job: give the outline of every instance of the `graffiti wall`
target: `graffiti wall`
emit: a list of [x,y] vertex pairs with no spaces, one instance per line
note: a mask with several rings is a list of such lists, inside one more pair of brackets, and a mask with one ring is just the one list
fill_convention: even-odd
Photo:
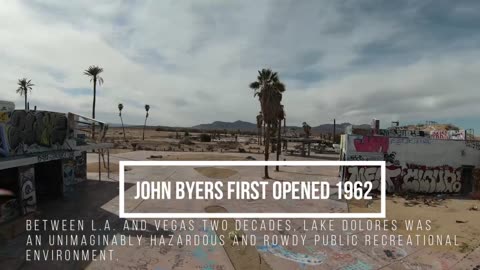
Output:
[[77,182],[79,182],[85,180],[86,180],[87,174],[87,161],[86,163],[87,157],[86,152],[81,152],[80,154],[75,156],[75,170],[74,168],[75,178]]
[[68,149],[74,141],[67,142],[69,135],[66,115],[61,113],[42,111],[33,111],[27,112],[23,110],[18,110],[10,112],[0,112],[0,157],[36,152],[41,152],[51,150]]
[[18,177],[20,190],[19,195],[20,193],[20,202],[19,202],[22,214],[27,214],[36,210],[36,206],[37,202],[36,198],[35,181],[34,166],[22,166],[24,167],[19,167],[18,172]]
[[[464,187],[463,170],[467,168],[480,167],[480,150],[475,143],[466,141],[437,139],[422,137],[396,137],[374,136],[346,135],[346,148],[345,159],[365,161],[370,160],[385,160],[387,165],[386,175],[387,191],[392,192],[409,191],[423,193],[456,193],[475,189],[468,186]],[[345,169],[344,174],[344,180],[352,181],[372,182],[375,189],[380,189],[381,172],[379,167],[356,167],[352,166]]]
[[76,184],[75,173],[75,160],[64,160],[62,161],[63,169],[63,190],[64,194],[68,193],[73,191],[73,185]]
[[389,137],[425,137],[433,139],[444,140],[466,140],[466,130],[435,130],[429,131],[415,130],[401,129],[391,128],[389,129],[380,129],[378,133],[379,135]]

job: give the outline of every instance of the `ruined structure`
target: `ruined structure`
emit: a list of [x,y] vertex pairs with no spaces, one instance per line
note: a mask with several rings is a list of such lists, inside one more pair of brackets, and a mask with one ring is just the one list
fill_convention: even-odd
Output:
[[[343,135],[341,141],[341,160],[385,160],[387,168],[386,173],[387,192],[399,192],[408,191],[422,193],[456,193],[467,194],[480,189],[478,176],[480,169],[480,141],[466,140],[465,131],[452,131],[414,132],[406,131],[396,132],[381,130],[376,134],[365,135],[349,134]],[[379,188],[381,176],[379,167],[365,167],[353,166],[344,169],[342,174],[345,181],[372,181],[374,188]]]
[[91,119],[70,113],[66,114],[57,112],[16,110],[4,107],[0,112],[0,224],[35,211],[37,203],[40,200],[66,195],[72,191],[74,184],[85,179],[87,173],[86,152],[96,149],[108,149],[111,144],[104,143],[100,135],[97,140],[88,140],[88,134],[92,126],[100,128],[100,134],[106,132],[107,127],[104,123]]

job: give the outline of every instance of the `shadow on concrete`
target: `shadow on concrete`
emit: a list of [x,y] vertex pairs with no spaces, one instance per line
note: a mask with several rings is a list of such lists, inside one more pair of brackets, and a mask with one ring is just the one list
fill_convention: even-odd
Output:
[[[77,249],[82,250],[101,250],[105,249],[106,245],[82,246],[48,246],[48,235],[58,234],[59,235],[86,235],[88,240],[92,234],[97,238],[104,236],[108,236],[110,240],[112,236],[120,232],[125,235],[129,235],[129,231],[122,231],[125,220],[118,217],[118,215],[102,209],[102,206],[118,196],[119,192],[119,187],[118,182],[91,180],[87,180],[76,185],[73,193],[64,197],[43,202],[39,202],[37,209],[38,213],[35,219],[58,220],[84,220],[84,230],[75,232],[52,232],[49,228],[47,231],[31,232],[26,232],[7,242],[6,245],[0,247],[0,264],[2,269],[85,269],[92,261],[58,261],[49,259],[48,261],[25,261],[25,254],[26,242],[28,234],[42,235],[42,246],[31,246],[30,249],[53,250]],[[147,231],[131,231],[132,235],[148,234],[149,235],[156,234],[159,236],[169,237],[173,233],[166,231],[159,230],[158,233],[153,225],[147,225]],[[99,227],[103,228],[106,220],[109,221],[111,230],[107,231],[98,231]],[[125,183],[125,189],[130,188],[133,184]],[[97,230],[92,230],[92,219],[94,222]]]

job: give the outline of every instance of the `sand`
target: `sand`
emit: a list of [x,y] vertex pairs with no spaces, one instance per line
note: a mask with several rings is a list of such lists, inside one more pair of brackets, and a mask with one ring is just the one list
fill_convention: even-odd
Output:
[[[98,162],[93,162],[95,163],[88,163],[87,166],[87,172],[96,173],[98,173],[99,169]],[[110,162],[110,172],[113,173],[117,173],[118,175],[119,169],[119,164]],[[103,172],[107,172],[107,168],[104,167],[102,162],[101,167],[102,165],[101,171]]]
[[209,167],[201,167],[197,168],[194,168],[196,171],[205,176],[210,178],[219,179],[225,179],[238,173],[237,171],[230,169],[223,168]]
[[[408,200],[402,197],[387,196],[387,219],[391,220],[395,219],[400,222],[407,220],[424,220],[429,219],[433,222],[431,231],[421,230],[414,230],[408,234],[419,234],[424,235],[428,234],[443,235],[457,235],[457,241],[461,243],[459,247],[445,246],[431,247],[437,249],[455,249],[463,253],[468,253],[480,245],[480,201],[461,198],[448,198],[444,200],[438,199],[434,196],[429,196],[425,197],[430,205],[426,204],[424,198],[419,195],[420,199],[416,200]],[[375,200],[368,208],[366,203],[358,201],[349,204],[351,212],[380,212],[380,200]],[[400,225],[396,233],[401,234],[407,234],[407,231]],[[478,210],[474,211],[469,209],[477,205]]]

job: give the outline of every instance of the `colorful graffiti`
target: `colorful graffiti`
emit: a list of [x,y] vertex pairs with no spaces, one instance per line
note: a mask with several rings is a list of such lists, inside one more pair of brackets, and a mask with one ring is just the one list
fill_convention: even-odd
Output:
[[327,257],[324,253],[318,251],[315,255],[311,255],[294,252],[286,249],[280,245],[269,245],[267,246],[257,246],[257,250],[263,252],[267,252],[281,258],[296,262],[300,264],[307,265],[319,265],[326,261]]
[[64,193],[67,193],[73,191],[73,186],[76,182],[75,175],[74,170],[75,172],[75,160],[63,160],[63,189]]
[[379,152],[384,153],[388,152],[389,146],[389,139],[388,137],[378,136],[364,136],[360,138],[355,138],[353,141],[356,153],[357,152]]
[[429,138],[421,137],[409,137],[411,138],[405,137],[396,137],[392,138],[389,138],[389,144],[392,145],[412,144],[431,144],[431,140]]
[[[387,192],[404,191],[409,191],[423,193],[455,193],[460,192],[462,187],[461,168],[453,168],[447,165],[434,167],[430,167],[421,165],[408,164],[404,167],[393,165],[387,166],[386,175]],[[352,166],[347,169],[346,181],[351,181],[372,182],[373,189],[380,189],[381,172],[380,167],[362,166]]]
[[437,193],[435,192],[453,193],[460,192],[462,186],[461,177],[461,168],[456,169],[447,165],[436,167],[430,167],[407,164],[407,167],[403,169],[404,174],[403,177],[403,184],[402,188],[405,190],[415,191],[423,193]]
[[0,157],[4,157],[8,156],[10,147],[9,146],[7,138],[6,127],[5,129],[5,125],[6,124],[0,123]]
[[19,178],[20,194],[20,206],[22,210],[22,214],[26,214],[32,212],[36,210],[36,202],[37,204],[35,187],[34,170],[33,166],[26,166],[22,167],[19,167],[18,173],[19,175],[18,180]]
[[81,154],[75,157],[75,169],[74,171],[76,180],[78,181],[85,180],[87,175],[87,169],[86,156],[86,152],[82,152]]
[[61,113],[41,111],[32,111],[28,112],[23,110],[17,110],[9,113],[3,112],[0,122],[2,126],[3,132],[0,129],[0,135],[1,149],[0,156],[12,155],[40,151],[57,146],[57,149],[62,147],[68,135],[67,115]]
[[53,160],[68,159],[73,159],[74,157],[74,152],[70,151],[52,151],[48,152],[43,152],[39,154],[38,153],[37,159],[38,157],[38,162],[45,162]]
[[451,130],[434,130],[430,132],[430,136],[432,139],[449,140],[447,139],[456,140],[465,140],[466,136],[465,135],[465,130],[457,130],[459,131]]
[[380,129],[378,133],[380,135],[390,137],[423,137],[425,136],[425,132],[424,131],[416,130],[395,129]]

